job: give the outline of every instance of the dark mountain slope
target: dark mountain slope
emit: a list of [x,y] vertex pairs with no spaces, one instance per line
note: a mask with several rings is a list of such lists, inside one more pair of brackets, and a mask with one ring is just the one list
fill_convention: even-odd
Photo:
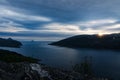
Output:
[[20,48],[18,47],[22,46],[22,43],[18,41],[14,40],[10,38],[6,39],[0,38],[0,46],[3,47],[15,47]]
[[71,37],[60,41],[51,43],[50,45],[62,46],[65,47],[80,48],[89,48],[104,49],[119,49],[120,51],[120,34],[111,34],[102,36],[94,35],[80,35]]

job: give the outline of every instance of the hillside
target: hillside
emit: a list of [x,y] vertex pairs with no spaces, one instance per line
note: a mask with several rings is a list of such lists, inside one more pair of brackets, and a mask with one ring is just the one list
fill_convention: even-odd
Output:
[[6,39],[0,38],[0,47],[17,47],[18,48],[22,46],[22,43],[18,41],[14,40],[10,38]]
[[87,48],[102,49],[115,49],[120,50],[120,33],[118,34],[112,34],[100,36],[96,35],[80,35],[71,37],[66,39],[60,40],[61,41],[51,43],[50,45],[62,46],[65,47],[80,48]]

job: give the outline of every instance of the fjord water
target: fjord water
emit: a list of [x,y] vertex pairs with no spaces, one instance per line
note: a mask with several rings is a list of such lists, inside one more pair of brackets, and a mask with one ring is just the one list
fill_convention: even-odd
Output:
[[71,69],[73,65],[74,65],[83,61],[85,56],[92,57],[91,61],[93,69],[97,75],[101,76],[116,78],[116,80],[119,80],[120,78],[120,52],[118,51],[106,50],[102,50],[86,49],[76,49],[61,47],[53,46],[47,44],[52,43],[50,42],[45,42],[39,41],[33,42],[29,41],[25,41],[21,43],[23,43],[23,46],[20,48],[12,48],[4,47],[0,47],[0,49],[4,49],[14,51],[26,56],[34,57],[35,58],[43,60],[40,62],[50,66],[60,68],[67,69]]

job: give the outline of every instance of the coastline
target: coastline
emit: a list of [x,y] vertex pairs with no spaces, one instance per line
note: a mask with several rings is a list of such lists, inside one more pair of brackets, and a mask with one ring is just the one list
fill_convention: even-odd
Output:
[[[0,62],[0,75],[1,73],[0,78],[2,80],[87,80],[91,79],[98,80],[104,80],[102,79],[107,80],[105,79],[110,80],[107,78],[97,78],[92,74],[90,73],[92,72],[84,71],[86,72],[85,74],[81,72],[78,72],[81,67],[84,67],[81,69],[85,70],[83,69],[87,70],[90,68],[88,63],[81,63],[85,66],[80,66],[78,65],[74,66],[74,69],[70,71],[68,71],[56,68],[50,67],[46,65],[43,65],[37,62],[38,61],[40,60],[38,60],[33,58],[27,57],[17,53],[5,50],[0,50],[0,57],[3,57],[4,59],[4,60],[0,58],[1,59]],[[10,60],[11,59],[13,60]]]

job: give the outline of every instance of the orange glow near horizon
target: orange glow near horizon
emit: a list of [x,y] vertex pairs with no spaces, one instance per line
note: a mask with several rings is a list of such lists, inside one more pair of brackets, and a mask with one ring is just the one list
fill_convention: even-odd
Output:
[[99,38],[100,37],[104,36],[104,34],[102,33],[98,33]]

